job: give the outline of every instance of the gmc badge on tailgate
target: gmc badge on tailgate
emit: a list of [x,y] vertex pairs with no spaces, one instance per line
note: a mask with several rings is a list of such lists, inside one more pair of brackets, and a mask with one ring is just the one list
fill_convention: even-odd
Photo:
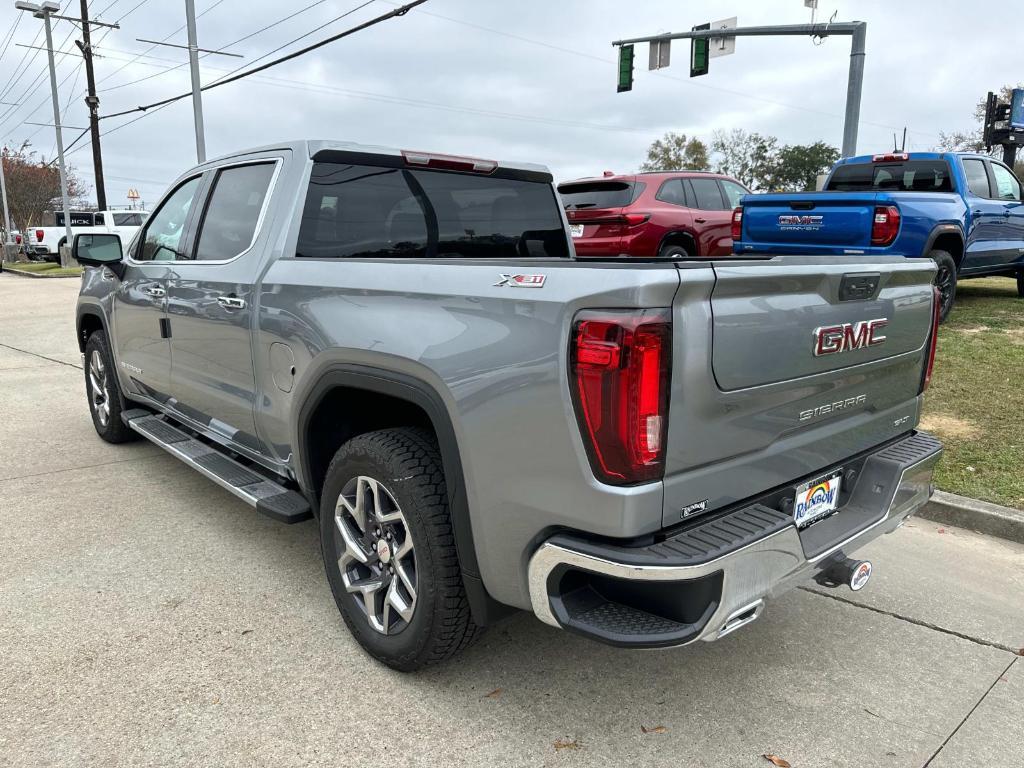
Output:
[[888,324],[887,318],[879,318],[871,320],[828,326],[819,327],[814,330],[814,356],[820,356],[834,354],[881,344],[887,339],[878,332]]

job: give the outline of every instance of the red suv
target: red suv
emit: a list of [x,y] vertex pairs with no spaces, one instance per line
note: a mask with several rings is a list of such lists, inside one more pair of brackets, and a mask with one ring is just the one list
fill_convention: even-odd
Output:
[[718,174],[690,171],[614,175],[607,172],[603,178],[584,179],[560,184],[558,189],[566,210],[577,256],[607,256],[624,255],[642,257],[723,256],[732,254],[731,224],[733,211],[739,204],[739,198],[750,192],[735,180]]

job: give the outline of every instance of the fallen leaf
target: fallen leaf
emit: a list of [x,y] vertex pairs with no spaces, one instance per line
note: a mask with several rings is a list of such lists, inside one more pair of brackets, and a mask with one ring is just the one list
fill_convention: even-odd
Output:
[[775,755],[769,754],[764,754],[761,756],[778,768],[791,768],[790,763],[784,759]]
[[241,630],[241,635],[245,636],[246,635],[253,633],[255,631],[252,629]]
[[556,751],[567,749],[572,750],[578,750],[582,748],[582,744],[578,739],[566,740],[559,739],[554,742],[554,747]]
[[484,696],[484,698],[498,698],[502,694],[503,690],[502,688],[497,688],[492,691]]
[[216,696],[212,701],[213,704],[220,704],[221,700],[220,696]]
[[649,728],[642,725],[640,725],[642,733],[647,734],[653,733],[660,734],[665,734],[669,729],[665,726],[661,725]]
[[944,528],[940,528],[936,531],[940,534],[944,534],[946,533],[946,529]]
[[1017,651],[1017,655],[1024,657],[1024,648],[1022,648]]

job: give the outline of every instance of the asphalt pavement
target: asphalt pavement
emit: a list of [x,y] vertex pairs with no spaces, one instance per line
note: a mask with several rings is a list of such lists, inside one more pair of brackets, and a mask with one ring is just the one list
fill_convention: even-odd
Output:
[[393,672],[365,656],[340,621],[324,577],[314,524],[285,527],[264,517],[146,442],[113,447],[96,438],[89,418],[73,324],[78,280],[34,280],[3,274],[0,288],[0,765],[19,766],[576,766],[771,766],[761,755],[774,754],[798,768],[844,766],[1021,768],[1024,757],[1024,546],[917,519],[861,551],[876,564],[872,581],[862,592],[801,588],[769,604],[763,619],[716,643],[655,652],[622,651],[580,639],[521,613],[490,629],[476,646],[445,665],[409,676]]

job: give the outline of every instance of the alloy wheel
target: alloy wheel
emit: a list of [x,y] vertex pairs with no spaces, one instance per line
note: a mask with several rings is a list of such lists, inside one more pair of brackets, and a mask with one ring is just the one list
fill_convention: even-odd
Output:
[[94,349],[90,356],[88,373],[91,391],[90,402],[93,409],[102,427],[106,427],[110,417],[110,401],[108,375],[103,359],[99,351]]
[[952,270],[947,266],[940,264],[935,279],[935,285],[939,288],[941,303],[941,312],[943,317],[947,314],[954,300],[954,275]]
[[338,566],[345,588],[351,594],[356,605],[365,615],[371,628],[384,635],[399,633],[411,620],[416,606],[416,561],[412,534],[400,507],[392,494],[382,483],[368,476],[358,476],[347,482],[338,498],[335,513],[335,528],[340,539],[341,549]]

